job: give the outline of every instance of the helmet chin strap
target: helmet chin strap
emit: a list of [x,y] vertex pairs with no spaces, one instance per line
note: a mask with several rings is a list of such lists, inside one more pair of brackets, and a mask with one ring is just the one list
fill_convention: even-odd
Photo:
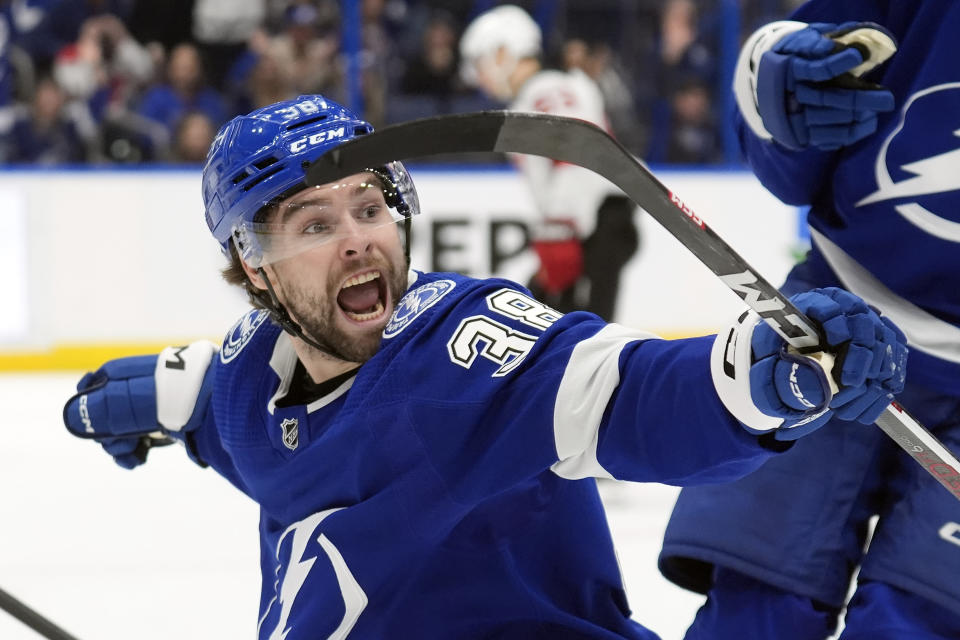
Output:
[[266,307],[271,316],[285,331],[301,340],[322,353],[342,361],[351,362],[348,358],[331,347],[322,345],[304,333],[302,328],[290,315],[278,298],[272,285],[265,271],[262,266],[256,269],[265,282],[271,304]]

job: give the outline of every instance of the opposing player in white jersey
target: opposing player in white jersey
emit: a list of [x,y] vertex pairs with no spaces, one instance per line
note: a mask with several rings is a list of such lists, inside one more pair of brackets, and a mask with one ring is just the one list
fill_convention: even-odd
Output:
[[[910,381],[901,397],[904,405],[953,450],[960,451],[960,113],[960,3],[948,0],[860,1],[810,0],[791,19],[763,26],[745,43],[735,79],[739,135],[750,165],[765,186],[787,203],[808,205],[813,249],[790,274],[783,290],[788,292],[815,286],[842,286],[888,312],[906,333],[910,347]],[[928,640],[960,637],[960,503],[877,429],[825,429],[743,480],[729,485],[683,490],[666,533],[660,564],[664,574],[683,585],[710,594],[687,635],[688,640],[758,638],[821,640],[833,634],[857,568],[858,582],[848,605],[842,639]],[[872,517],[879,516],[866,554],[864,548]]]
[[259,504],[262,580],[258,633],[259,640],[337,638],[655,639],[655,634],[632,620],[594,477],[690,484],[738,478],[789,447],[794,433],[805,433],[857,397],[861,408],[851,411],[870,421],[902,386],[906,353],[899,331],[857,297],[833,288],[807,292],[792,300],[824,328],[827,341],[851,354],[832,374],[843,388],[836,396],[819,364],[787,353],[780,338],[753,314],[739,316],[724,335],[669,341],[580,312],[560,314],[511,281],[409,271],[399,222],[407,223],[420,211],[416,191],[402,164],[389,162],[322,185],[306,185],[305,170],[316,157],[372,129],[350,111],[320,96],[301,96],[231,120],[216,136],[202,174],[207,226],[229,259],[228,280],[245,288],[255,308],[236,323],[219,347],[201,341],[154,355],[119,359],[84,377],[63,412],[71,433],[100,441],[119,464],[131,468],[145,461],[144,438],[156,430],[183,441],[191,458],[216,470]]
[[[529,285],[534,294],[562,312],[578,309],[591,311],[608,320],[613,319],[622,268],[638,249],[639,235],[634,218],[636,208],[618,189],[596,174],[576,166],[536,156],[516,156],[515,160],[530,188],[541,219],[532,229],[532,246],[539,260],[539,267]],[[523,9],[512,5],[501,5],[478,16],[465,30],[460,43],[464,79],[493,98],[509,104],[510,111],[539,112],[578,118],[609,130],[602,94],[593,80],[579,69],[567,71],[543,69],[540,59],[542,49],[540,28]]]

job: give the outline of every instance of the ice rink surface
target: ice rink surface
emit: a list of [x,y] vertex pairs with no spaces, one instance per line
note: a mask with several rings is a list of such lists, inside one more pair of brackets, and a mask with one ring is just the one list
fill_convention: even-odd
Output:
[[[63,374],[0,374],[0,429],[0,587],[81,640],[164,640],[255,639],[259,592],[256,505],[212,471],[196,467],[176,446],[152,451],[149,463],[131,472],[119,468],[98,446],[67,435],[60,413],[82,372]],[[603,483],[602,489],[634,617],[667,640],[679,640],[703,599],[663,580],[655,567],[660,541],[677,489],[657,485]],[[0,640],[35,640],[42,637],[0,610]]]

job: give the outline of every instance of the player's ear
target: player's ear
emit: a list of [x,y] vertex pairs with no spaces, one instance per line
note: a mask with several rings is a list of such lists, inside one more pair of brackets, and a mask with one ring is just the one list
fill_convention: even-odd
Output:
[[263,290],[267,289],[266,285],[259,269],[253,267],[241,259],[238,259],[246,275],[252,284],[257,288]]

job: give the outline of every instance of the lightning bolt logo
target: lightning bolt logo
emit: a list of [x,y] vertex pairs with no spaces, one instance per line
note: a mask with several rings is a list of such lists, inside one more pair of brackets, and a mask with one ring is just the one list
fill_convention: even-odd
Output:
[[[334,571],[344,607],[344,614],[337,628],[328,636],[328,640],[342,640],[347,637],[368,603],[368,598],[356,580],[336,546],[322,533],[317,534],[317,529],[326,517],[343,509],[339,507],[318,512],[288,527],[277,543],[277,558],[279,562],[284,539],[292,533],[289,557],[277,596],[267,606],[258,626],[258,637],[275,601],[281,605],[276,625],[270,634],[268,640],[284,640],[293,629],[289,622],[294,602],[307,580],[309,574],[317,559],[317,555],[308,555],[308,546],[313,538],[321,546]],[[277,572],[279,577],[282,564],[278,565]]]
[[287,625],[294,600],[305,582],[310,571],[316,560],[314,556],[304,559],[304,554],[312,532],[329,512],[322,512],[312,516],[302,523],[298,523],[286,530],[277,545],[278,553],[284,538],[291,530],[294,532],[290,560],[281,587],[279,595],[279,601],[282,606],[280,614],[280,619],[269,640],[284,640],[291,630]]
[[[856,203],[856,207],[891,199],[911,197],[960,189],[960,146],[957,149],[904,165],[900,168],[916,176],[900,182],[880,186],[878,190]],[[960,138],[960,129],[953,132],[954,136]]]
[[[926,195],[960,190],[960,147],[900,166],[914,176],[896,183],[888,172],[886,164],[887,152],[893,140],[903,130],[910,107],[919,99],[939,91],[960,90],[960,82],[952,82],[927,88],[912,95],[903,107],[899,123],[889,135],[880,148],[875,167],[877,190],[857,202],[857,207],[895,199],[910,199]],[[912,224],[929,234],[948,241],[960,243],[960,224],[931,212],[917,202],[907,202],[893,206],[895,210]],[[952,132],[954,137],[960,138],[960,128]]]

